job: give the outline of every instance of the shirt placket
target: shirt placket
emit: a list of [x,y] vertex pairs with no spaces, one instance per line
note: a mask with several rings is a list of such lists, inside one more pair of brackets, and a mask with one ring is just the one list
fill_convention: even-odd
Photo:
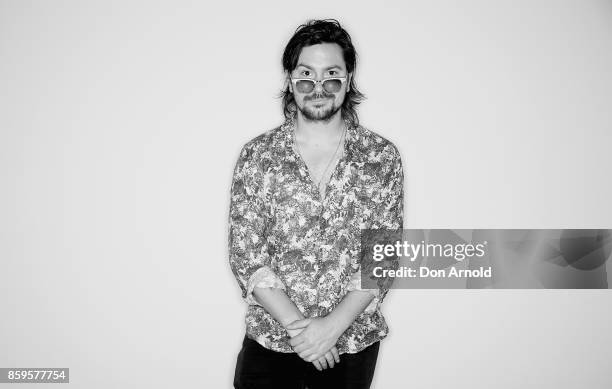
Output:
[[[334,207],[331,205],[334,200],[336,195],[333,191],[333,187],[330,187],[324,198],[317,197],[317,227],[318,231],[317,238],[317,269],[316,278],[317,282],[316,286],[317,294],[317,315],[322,316],[328,314],[328,309],[320,305],[321,301],[329,297],[321,294],[320,290],[327,290],[327,288],[321,283],[325,281],[322,270],[326,268],[324,262],[328,260],[328,256],[333,245],[334,233],[330,229],[330,222],[333,218]],[[338,163],[341,164],[340,169],[345,164],[342,161]]]
[[[323,274],[321,270],[325,268],[324,263],[326,252],[325,246],[329,244],[328,242],[331,232],[329,232],[329,221],[332,217],[332,207],[329,206],[330,201],[333,197],[333,187],[327,187],[325,191],[325,196],[322,197],[318,189],[310,176],[305,162],[298,153],[292,150],[298,162],[298,168],[301,179],[306,183],[310,197],[314,207],[312,214],[317,220],[315,224],[317,231],[314,235],[315,239],[315,256],[316,258],[314,280],[316,281],[315,285],[316,307],[313,307],[312,313],[316,313],[316,316],[320,316],[328,311],[320,305],[322,298],[320,291],[320,287]],[[345,162],[343,157],[335,166],[327,184],[329,186],[334,178],[337,169],[343,169]],[[347,142],[351,141],[347,138]]]
[[327,242],[325,238],[328,235],[326,234],[327,228],[327,221],[324,217],[324,213],[326,212],[326,208],[325,199],[320,199],[319,205],[318,220],[318,227],[317,246],[318,246],[317,253],[318,251],[317,260],[317,272],[316,276],[317,284],[316,283],[317,297],[316,301],[317,303],[317,316],[322,316],[322,308],[320,305],[321,297],[320,286],[322,274],[323,264],[324,260],[325,252],[324,246]]

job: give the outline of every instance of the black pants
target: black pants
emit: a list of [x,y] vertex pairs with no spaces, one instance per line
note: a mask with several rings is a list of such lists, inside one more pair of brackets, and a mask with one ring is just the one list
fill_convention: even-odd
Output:
[[245,336],[242,347],[237,358],[234,381],[234,389],[273,389],[277,388],[288,389],[322,389],[326,388],[341,389],[369,389],[372,381],[379,349],[379,341],[359,352],[354,354],[340,354],[340,362],[333,367],[318,371],[312,363],[304,361],[295,353],[282,353],[266,349],[255,341]]

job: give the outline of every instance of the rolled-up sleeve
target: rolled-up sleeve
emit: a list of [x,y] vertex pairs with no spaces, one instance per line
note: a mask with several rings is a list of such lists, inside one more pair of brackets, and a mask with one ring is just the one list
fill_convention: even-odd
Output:
[[230,192],[229,229],[229,261],[231,269],[242,291],[242,296],[248,304],[260,305],[253,297],[252,292],[255,287],[271,287],[285,289],[285,285],[270,267],[271,259],[268,251],[267,232],[270,217],[269,204],[266,200],[263,179],[263,173],[252,148],[247,144],[242,149],[234,170]]
[[[397,231],[403,229],[403,217],[404,209],[403,205],[404,183],[403,168],[400,154],[395,146],[389,145],[384,155],[380,175],[380,189],[374,195],[372,199],[372,207],[369,228],[374,229],[381,229]],[[381,304],[388,292],[393,280],[392,278],[380,279],[378,283],[379,288],[375,289],[361,289],[361,265],[357,272],[352,274],[347,290],[363,290],[372,293],[375,297],[365,310],[364,313],[372,313]]]

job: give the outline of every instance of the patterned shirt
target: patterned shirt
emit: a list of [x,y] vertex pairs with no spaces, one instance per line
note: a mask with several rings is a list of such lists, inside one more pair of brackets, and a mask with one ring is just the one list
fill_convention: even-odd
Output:
[[[287,331],[252,296],[255,286],[282,288],[305,317],[323,317],[330,313],[350,290],[361,290],[360,263],[361,229],[370,228],[399,229],[403,227],[403,171],[400,155],[393,143],[372,131],[359,125],[347,125],[343,153],[331,175],[323,197],[309,174],[307,166],[295,148],[293,135],[295,124],[295,115],[281,125],[254,138],[243,146],[233,173],[229,218],[229,262],[247,303],[246,324],[246,335],[268,349],[288,353],[292,352]],[[368,289],[375,297],[368,306],[339,338],[336,345],[340,353],[356,353],[387,336],[388,326],[380,310],[381,304],[388,291],[388,284],[377,289]]]

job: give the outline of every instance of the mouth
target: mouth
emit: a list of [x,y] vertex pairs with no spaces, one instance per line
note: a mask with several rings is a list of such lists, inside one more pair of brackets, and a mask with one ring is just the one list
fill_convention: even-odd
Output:
[[324,103],[328,101],[330,99],[326,98],[322,98],[320,99],[316,99],[310,100],[308,101],[315,104],[320,103],[318,104],[323,103]]

